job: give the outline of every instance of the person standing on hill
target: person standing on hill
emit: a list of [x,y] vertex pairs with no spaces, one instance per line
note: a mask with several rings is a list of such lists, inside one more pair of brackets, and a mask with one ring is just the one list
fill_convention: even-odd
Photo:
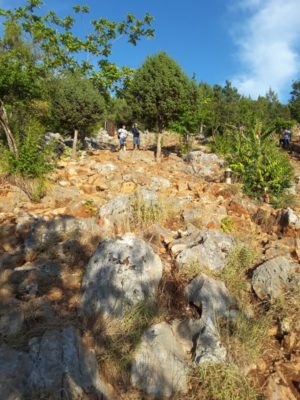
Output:
[[285,129],[282,136],[281,143],[283,148],[287,149],[289,148],[292,134],[291,130],[287,128],[288,129]]
[[132,126],[133,141],[134,149],[140,149],[140,132],[139,132],[137,123],[134,123],[133,128]]
[[120,150],[122,150],[126,151],[126,141],[128,133],[124,124],[118,131],[118,137],[120,145]]

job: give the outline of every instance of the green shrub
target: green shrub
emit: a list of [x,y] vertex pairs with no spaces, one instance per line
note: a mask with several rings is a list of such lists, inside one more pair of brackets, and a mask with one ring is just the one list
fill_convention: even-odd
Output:
[[234,229],[234,224],[232,218],[229,216],[222,218],[221,223],[221,230],[225,233],[229,233],[233,231]]
[[48,172],[51,170],[52,166],[50,162],[51,147],[43,144],[43,129],[40,124],[33,122],[25,129],[26,134],[22,137],[17,138],[17,144],[19,152],[19,156],[17,157],[6,148],[2,146],[1,168],[3,172],[20,176],[27,178],[41,178]]
[[273,136],[271,131],[264,132],[260,133],[260,127],[257,123],[253,129],[244,131],[227,131],[222,134],[217,134],[214,139],[212,146],[213,151],[222,154],[228,162],[234,173],[243,184],[245,192],[255,198],[262,198],[266,195],[270,195],[271,198],[275,197],[279,198],[290,185],[293,174],[293,170],[286,153],[277,147],[277,138]]

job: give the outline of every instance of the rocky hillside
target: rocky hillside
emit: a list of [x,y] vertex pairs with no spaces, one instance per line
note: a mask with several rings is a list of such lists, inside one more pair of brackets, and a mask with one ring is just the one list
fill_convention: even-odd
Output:
[[300,297],[299,293],[300,277],[300,210],[297,206],[300,181],[294,184],[294,200],[288,208],[275,210],[268,204],[259,204],[244,196],[238,184],[227,185],[224,181],[224,162],[202,146],[183,158],[176,155],[173,138],[165,137],[165,154],[158,165],[151,150],[113,152],[114,142],[102,149],[83,152],[78,160],[61,159],[50,176],[47,194],[38,204],[30,201],[20,181],[17,186],[3,176],[0,191],[0,395],[2,400],[47,399],[147,399],[159,398],[213,400],[250,399],[291,400],[300,399]]

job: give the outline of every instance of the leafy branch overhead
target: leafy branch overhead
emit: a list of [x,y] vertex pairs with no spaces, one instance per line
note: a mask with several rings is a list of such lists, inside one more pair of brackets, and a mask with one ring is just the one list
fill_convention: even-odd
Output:
[[[127,37],[128,42],[134,45],[143,37],[153,38],[154,34],[154,29],[150,27],[154,17],[146,13],[142,19],[138,19],[132,14],[128,14],[125,19],[119,22],[109,20],[105,18],[95,19],[91,21],[92,31],[84,37],[80,37],[75,35],[72,30],[76,22],[76,18],[69,15],[61,19],[53,10],[43,15],[38,11],[43,4],[43,0],[27,0],[26,6],[5,10],[0,8],[0,16],[4,17],[7,21],[12,21],[20,25],[37,50],[36,51],[43,63],[45,67],[53,69],[80,69],[84,71],[94,71],[94,65],[86,59],[79,61],[78,58],[83,59],[85,55],[91,55],[98,58],[98,66],[101,67],[102,60],[107,58],[111,55],[113,43],[118,37],[123,36]],[[77,5],[73,7],[74,14],[80,13],[85,14],[89,13],[89,7]],[[81,57],[77,58],[78,53]]]

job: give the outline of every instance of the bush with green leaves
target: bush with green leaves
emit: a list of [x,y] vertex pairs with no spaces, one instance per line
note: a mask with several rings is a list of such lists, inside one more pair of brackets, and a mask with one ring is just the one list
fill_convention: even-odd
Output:
[[222,154],[228,162],[237,177],[243,184],[245,192],[253,197],[260,199],[266,195],[276,198],[280,197],[288,187],[290,187],[293,174],[293,169],[289,161],[287,154],[278,147],[277,143],[277,139],[272,130],[261,132],[260,125],[255,125],[252,129],[246,130],[228,130],[222,134],[217,134],[214,139],[212,146],[213,151]]
[[51,145],[43,145],[44,132],[43,127],[39,124],[35,122],[31,122],[29,126],[24,129],[25,134],[17,138],[17,142],[19,154],[18,157],[7,149],[5,146],[2,146],[1,153],[2,153],[1,162],[1,169],[3,173],[14,174],[27,178],[41,178],[52,169],[51,158]]

